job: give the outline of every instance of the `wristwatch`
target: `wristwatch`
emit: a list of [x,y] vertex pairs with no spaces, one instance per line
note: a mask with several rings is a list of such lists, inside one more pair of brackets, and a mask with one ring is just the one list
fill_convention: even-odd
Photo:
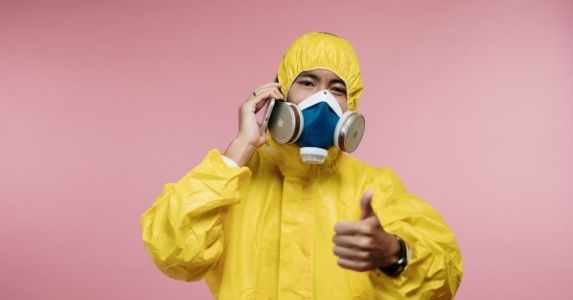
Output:
[[400,248],[398,261],[393,264],[383,268],[379,269],[388,276],[395,277],[401,274],[407,266],[409,257],[409,249],[403,240],[399,236],[393,235],[399,243]]

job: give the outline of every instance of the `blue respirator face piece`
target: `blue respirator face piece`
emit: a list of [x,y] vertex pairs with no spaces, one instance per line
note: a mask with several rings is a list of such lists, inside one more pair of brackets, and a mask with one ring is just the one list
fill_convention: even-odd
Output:
[[316,93],[301,101],[298,105],[288,102],[276,102],[269,120],[269,129],[273,138],[279,143],[296,143],[300,148],[302,162],[314,164],[320,164],[324,162],[328,154],[328,149],[335,145],[340,151],[351,152],[357,148],[362,138],[365,126],[365,121],[363,116],[355,112],[343,112],[337,101],[329,91],[325,90]]
[[330,107],[326,102],[320,102],[310,107],[302,110],[302,112],[304,123],[304,129],[299,139],[296,144],[300,147],[316,147],[324,149],[328,149],[334,145],[333,135],[340,118]]

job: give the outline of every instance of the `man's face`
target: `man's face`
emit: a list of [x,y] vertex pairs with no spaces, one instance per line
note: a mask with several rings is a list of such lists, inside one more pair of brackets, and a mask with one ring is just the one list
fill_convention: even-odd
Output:
[[299,103],[308,97],[321,90],[329,90],[338,102],[343,112],[347,111],[348,106],[347,103],[347,91],[345,83],[334,73],[328,70],[322,69],[318,69],[300,73],[290,87],[287,96],[288,101],[295,104]]

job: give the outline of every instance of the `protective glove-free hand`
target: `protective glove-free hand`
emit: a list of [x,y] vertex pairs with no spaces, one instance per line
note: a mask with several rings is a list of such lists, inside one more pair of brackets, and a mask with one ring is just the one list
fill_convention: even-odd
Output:
[[265,103],[271,99],[284,99],[279,89],[281,85],[275,82],[270,82],[259,87],[249,96],[241,106],[239,112],[239,132],[227,148],[224,155],[234,161],[240,166],[244,166],[254,151],[265,142],[266,137],[265,133],[261,134],[260,129],[261,125],[256,121],[256,114],[260,109],[264,107]]
[[372,191],[366,191],[363,195],[360,201],[361,209],[361,221],[340,221],[335,226],[335,233],[333,240],[335,246],[333,251],[338,257],[338,263],[341,267],[357,271],[370,271],[388,266],[396,262],[400,247],[398,242],[393,235],[386,232],[381,225],[378,218],[372,209],[371,204],[373,194]]

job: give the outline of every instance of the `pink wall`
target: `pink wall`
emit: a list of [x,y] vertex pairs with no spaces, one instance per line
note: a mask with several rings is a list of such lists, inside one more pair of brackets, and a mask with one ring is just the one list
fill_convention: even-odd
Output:
[[150,205],[166,181],[175,181],[196,164],[210,147],[224,148],[236,131],[237,105],[258,85],[272,79],[282,52],[295,37],[309,30],[331,31],[351,40],[361,58],[366,89],[361,106],[368,120],[368,130],[357,156],[376,165],[392,165],[413,192],[423,197],[441,212],[457,234],[463,253],[466,271],[458,299],[567,299],[573,292],[569,277],[573,271],[571,214],[573,206],[573,1],[453,1],[387,2],[309,1],[299,4],[265,1],[192,2],[178,1],[40,1],[34,4],[5,0],[0,2],[0,299],[211,299],[204,284],[172,281],[157,271],[144,251],[140,236],[139,215]]

